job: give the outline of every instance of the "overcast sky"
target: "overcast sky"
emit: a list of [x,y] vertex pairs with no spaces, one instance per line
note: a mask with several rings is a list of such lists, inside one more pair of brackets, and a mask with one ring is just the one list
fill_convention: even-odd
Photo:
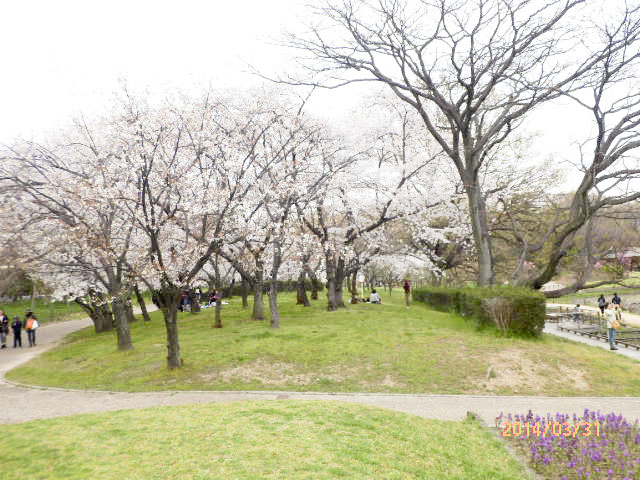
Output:
[[[3,71],[0,77],[0,142],[8,142],[14,137],[31,138],[65,123],[73,115],[98,111],[108,103],[120,80],[126,78],[131,85],[159,90],[173,87],[188,89],[210,84],[216,87],[258,84],[263,81],[248,72],[247,63],[266,71],[286,68],[287,58],[283,49],[273,44],[283,30],[295,30],[306,13],[300,0],[171,1],[159,0],[102,1],[58,0],[12,0],[0,2],[0,41],[3,46]],[[538,112],[529,123],[529,128],[542,134],[535,148],[543,157],[557,152],[564,157],[571,156],[570,141],[584,135],[584,125],[578,120],[575,108],[557,106]],[[358,88],[349,87],[341,91],[320,92],[310,107],[320,113],[339,115],[358,103],[360,95]]]

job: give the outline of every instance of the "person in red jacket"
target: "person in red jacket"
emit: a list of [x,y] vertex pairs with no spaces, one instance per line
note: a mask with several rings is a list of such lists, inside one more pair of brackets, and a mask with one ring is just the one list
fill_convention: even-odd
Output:
[[411,298],[411,286],[408,280],[405,279],[403,286],[405,297],[405,303],[407,308],[409,308]]

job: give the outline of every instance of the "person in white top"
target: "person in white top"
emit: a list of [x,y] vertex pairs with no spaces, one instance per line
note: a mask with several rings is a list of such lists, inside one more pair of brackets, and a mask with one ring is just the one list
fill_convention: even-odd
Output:
[[377,293],[375,289],[373,289],[370,295],[370,302],[372,303],[381,304],[381,298],[379,294]]
[[573,312],[573,321],[576,322],[576,323],[580,321],[581,315],[580,306],[581,305],[577,304]]
[[617,347],[615,346],[616,338],[616,329],[612,326],[617,320],[617,306],[610,302],[605,312],[606,317],[606,321],[608,332],[610,347],[611,350],[617,350]]

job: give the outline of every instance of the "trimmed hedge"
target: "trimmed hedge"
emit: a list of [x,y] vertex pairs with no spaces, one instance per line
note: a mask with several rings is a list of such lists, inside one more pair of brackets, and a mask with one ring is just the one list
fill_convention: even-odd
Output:
[[413,295],[414,299],[425,303],[439,310],[456,312],[462,316],[476,321],[480,328],[496,324],[484,306],[483,300],[497,297],[507,299],[511,305],[514,315],[509,331],[512,334],[526,336],[539,336],[544,328],[546,305],[545,297],[539,292],[519,287],[496,286],[492,287],[459,288],[447,287],[426,287],[414,290]]

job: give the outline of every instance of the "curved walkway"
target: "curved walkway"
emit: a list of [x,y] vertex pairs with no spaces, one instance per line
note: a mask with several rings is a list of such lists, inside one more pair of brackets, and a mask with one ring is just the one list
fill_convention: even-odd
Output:
[[3,379],[6,372],[61,342],[66,335],[74,331],[91,325],[89,318],[44,326],[38,330],[38,346],[34,348],[24,347],[20,349],[9,348],[0,351],[0,424],[18,423],[30,420],[96,412],[167,405],[214,402],[228,402],[242,400],[296,399],[309,400],[337,400],[371,405],[418,415],[427,418],[447,420],[462,420],[469,411],[477,413],[489,425],[493,425],[496,417],[500,412],[525,413],[530,409],[537,413],[581,413],[585,408],[623,414],[631,420],[640,417],[640,397],[562,397],[404,394],[370,394],[352,393],[342,394],[299,392],[254,391],[250,392],[232,391],[184,391],[131,393],[70,390],[16,385]]

